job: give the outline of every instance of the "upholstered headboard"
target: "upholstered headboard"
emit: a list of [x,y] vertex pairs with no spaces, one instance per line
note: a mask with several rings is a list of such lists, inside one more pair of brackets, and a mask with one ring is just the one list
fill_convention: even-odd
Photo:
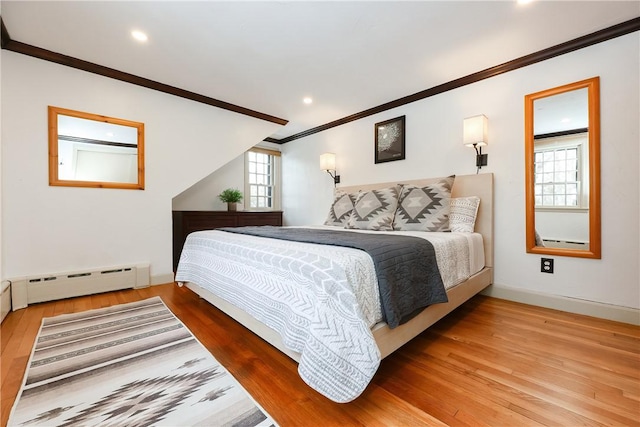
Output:
[[[481,199],[476,220],[475,231],[483,235],[485,254],[485,264],[489,267],[493,267],[493,173],[486,173],[485,174],[467,175],[458,175],[455,179],[452,191],[452,197],[477,196]],[[384,188],[399,184],[403,184],[424,185],[436,182],[442,177],[413,180],[404,180],[393,182],[347,186],[342,186],[338,189],[350,193],[355,193],[359,191],[365,191]]]

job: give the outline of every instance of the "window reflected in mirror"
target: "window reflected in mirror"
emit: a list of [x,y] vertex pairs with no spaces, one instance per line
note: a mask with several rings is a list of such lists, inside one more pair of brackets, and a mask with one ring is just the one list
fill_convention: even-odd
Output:
[[65,186],[134,189],[144,189],[144,124],[136,122],[49,106],[49,180],[51,186]]
[[527,252],[545,254],[593,258],[600,258],[599,146],[599,81],[597,77],[525,96],[526,226]]

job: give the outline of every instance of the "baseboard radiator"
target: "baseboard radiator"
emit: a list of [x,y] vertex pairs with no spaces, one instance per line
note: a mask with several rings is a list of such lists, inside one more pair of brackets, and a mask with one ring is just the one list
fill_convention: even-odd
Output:
[[554,248],[564,248],[573,249],[588,250],[589,248],[588,242],[583,242],[563,240],[543,239],[543,244],[544,242],[545,247]]
[[11,279],[12,297],[13,310],[23,308],[30,304],[41,302],[68,298],[130,288],[139,288],[148,286],[150,281],[149,273],[150,269],[148,264],[119,266],[62,273],[46,274],[42,275]]

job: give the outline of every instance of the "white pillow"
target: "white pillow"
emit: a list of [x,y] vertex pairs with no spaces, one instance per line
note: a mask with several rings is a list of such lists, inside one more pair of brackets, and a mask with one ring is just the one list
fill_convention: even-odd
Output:
[[480,198],[476,196],[469,196],[467,197],[451,198],[450,203],[450,210],[449,221],[450,231],[455,232],[463,232],[470,233],[474,232],[476,217],[480,202]]

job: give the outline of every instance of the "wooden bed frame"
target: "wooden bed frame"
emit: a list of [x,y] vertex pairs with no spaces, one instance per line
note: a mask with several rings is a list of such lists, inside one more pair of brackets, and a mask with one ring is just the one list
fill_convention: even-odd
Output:
[[[451,197],[478,196],[481,200],[474,230],[483,235],[485,259],[485,267],[464,282],[448,290],[448,302],[429,306],[410,321],[391,330],[385,323],[380,323],[371,328],[382,358],[387,356],[481,291],[493,282],[493,174],[480,174],[456,176]],[[258,321],[248,314],[196,284],[189,282],[186,286],[269,343],[296,361],[300,360],[300,354],[286,348],[277,332]],[[406,184],[424,185],[435,182],[438,178],[433,179],[409,180],[368,185],[340,187],[342,191],[351,192],[388,187],[399,183]]]

